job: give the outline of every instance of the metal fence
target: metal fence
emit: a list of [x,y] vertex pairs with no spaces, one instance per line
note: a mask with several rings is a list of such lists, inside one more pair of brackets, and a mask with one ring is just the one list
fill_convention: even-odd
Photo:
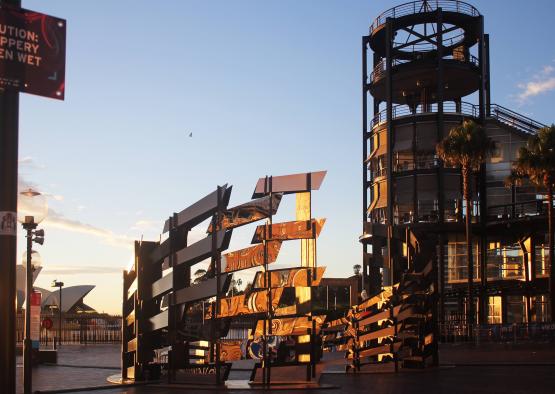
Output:
[[[555,342],[555,323],[515,323],[511,324],[498,324],[474,325],[472,330],[473,334],[472,341],[477,343],[486,342],[514,342],[512,343],[531,341],[544,341]],[[469,340],[467,335],[468,329],[466,323],[445,323],[440,325],[440,340],[444,343],[466,342]]]
[[[65,314],[62,316],[61,335],[61,344],[86,344],[117,343],[121,343],[121,326],[122,322],[121,317],[104,314],[96,314],[85,313],[81,314]],[[59,320],[56,314],[45,313],[41,315],[41,323],[48,319],[53,323],[51,328],[40,327],[40,344],[45,347],[53,343],[54,338],[58,338],[59,334]],[[18,313],[17,318],[17,342],[22,344],[24,337],[24,326],[25,318],[24,314]]]

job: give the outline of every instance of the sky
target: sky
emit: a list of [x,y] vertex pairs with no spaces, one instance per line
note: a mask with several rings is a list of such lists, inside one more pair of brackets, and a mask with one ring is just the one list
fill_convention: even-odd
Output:
[[[90,284],[97,286],[84,301],[101,312],[121,313],[122,271],[131,263],[133,239],[158,240],[165,219],[223,184],[233,184],[230,206],[249,201],[258,177],[322,170],[329,171],[320,190],[313,193],[313,216],[328,218],[318,241],[318,264],[328,266],[326,276],[344,277],[352,274],[354,264],[361,264],[362,252],[358,239],[362,229],[361,40],[375,16],[401,2],[361,0],[197,1],[126,1],[24,0],[22,7],[67,19],[66,97],[64,102],[23,94],[20,103],[20,185],[32,185],[49,197],[49,215],[42,225],[46,232],[45,244],[38,247],[44,267],[35,285],[48,288],[54,278],[68,285]],[[483,0],[471,2],[485,17],[485,30],[490,34],[492,101],[548,124],[554,123],[553,106],[555,95],[555,26],[552,22],[554,1]],[[298,245],[286,245],[277,262],[283,266],[299,266]],[[255,229],[252,225],[234,233],[230,250],[246,247]],[[294,198],[286,196],[276,220],[294,220]],[[19,252],[23,255],[24,237],[18,236]]]

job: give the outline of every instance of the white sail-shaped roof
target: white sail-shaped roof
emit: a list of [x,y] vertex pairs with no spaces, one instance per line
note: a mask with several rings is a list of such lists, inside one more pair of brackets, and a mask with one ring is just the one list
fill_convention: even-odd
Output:
[[[91,285],[80,285],[78,286],[71,286],[62,288],[62,312],[67,312],[73,308],[77,304],[82,301],[82,300],[89,292],[93,290],[95,286]],[[50,306],[59,306],[59,289],[52,292],[45,297],[43,293],[42,308]]]

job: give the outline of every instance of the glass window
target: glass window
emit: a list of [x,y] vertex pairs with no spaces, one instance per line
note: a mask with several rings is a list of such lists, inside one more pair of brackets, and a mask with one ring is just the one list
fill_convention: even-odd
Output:
[[525,310],[525,298],[521,296],[506,296],[507,316],[507,323],[520,323],[524,322]]
[[[464,235],[459,235],[454,237],[450,237],[449,241],[446,247],[448,282],[453,283],[458,283],[468,281],[468,271],[466,251],[466,243]],[[479,251],[478,242],[473,242],[473,254],[474,272],[473,277],[475,282],[480,279],[479,271],[480,273]]]
[[549,297],[546,295],[539,295],[532,298],[532,308],[531,312],[532,316],[532,320],[535,322],[549,322],[550,318]]
[[488,324],[502,324],[502,296],[490,296],[488,299]]
[[413,221],[414,203],[414,179],[411,175],[407,177],[400,177],[396,179],[394,185],[395,191],[394,195],[395,199],[394,212],[396,223],[408,223]]
[[400,151],[394,152],[394,171],[398,172],[414,170],[415,167],[414,158],[411,150]]
[[418,213],[418,222],[438,222],[438,211],[437,188],[437,177],[434,175],[417,175],[417,191]]
[[535,247],[535,260],[536,264],[535,269],[535,273],[537,277],[548,277],[550,272],[549,265],[549,255],[548,244],[543,240],[538,240]]
[[488,245],[487,260],[487,271],[488,279],[494,280],[511,279],[524,280],[524,258],[522,250],[518,244],[504,244],[501,242],[490,242]]
[[444,174],[444,209],[445,221],[462,221],[462,201],[461,180],[459,174]]

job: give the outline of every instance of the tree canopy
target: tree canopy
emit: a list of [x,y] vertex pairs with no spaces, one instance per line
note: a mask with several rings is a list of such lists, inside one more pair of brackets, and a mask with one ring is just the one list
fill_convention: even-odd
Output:
[[555,126],[553,123],[551,126],[540,129],[537,134],[530,137],[525,145],[520,148],[518,152],[518,159],[514,162],[511,175],[506,182],[510,184],[519,183],[524,178],[528,179],[533,184],[540,187],[546,187],[555,183]]
[[495,142],[487,136],[484,128],[471,120],[465,120],[462,124],[451,129],[448,135],[438,144],[436,149],[438,155],[447,165],[452,166],[460,167],[467,170],[477,170],[487,157],[492,154],[496,147]]

